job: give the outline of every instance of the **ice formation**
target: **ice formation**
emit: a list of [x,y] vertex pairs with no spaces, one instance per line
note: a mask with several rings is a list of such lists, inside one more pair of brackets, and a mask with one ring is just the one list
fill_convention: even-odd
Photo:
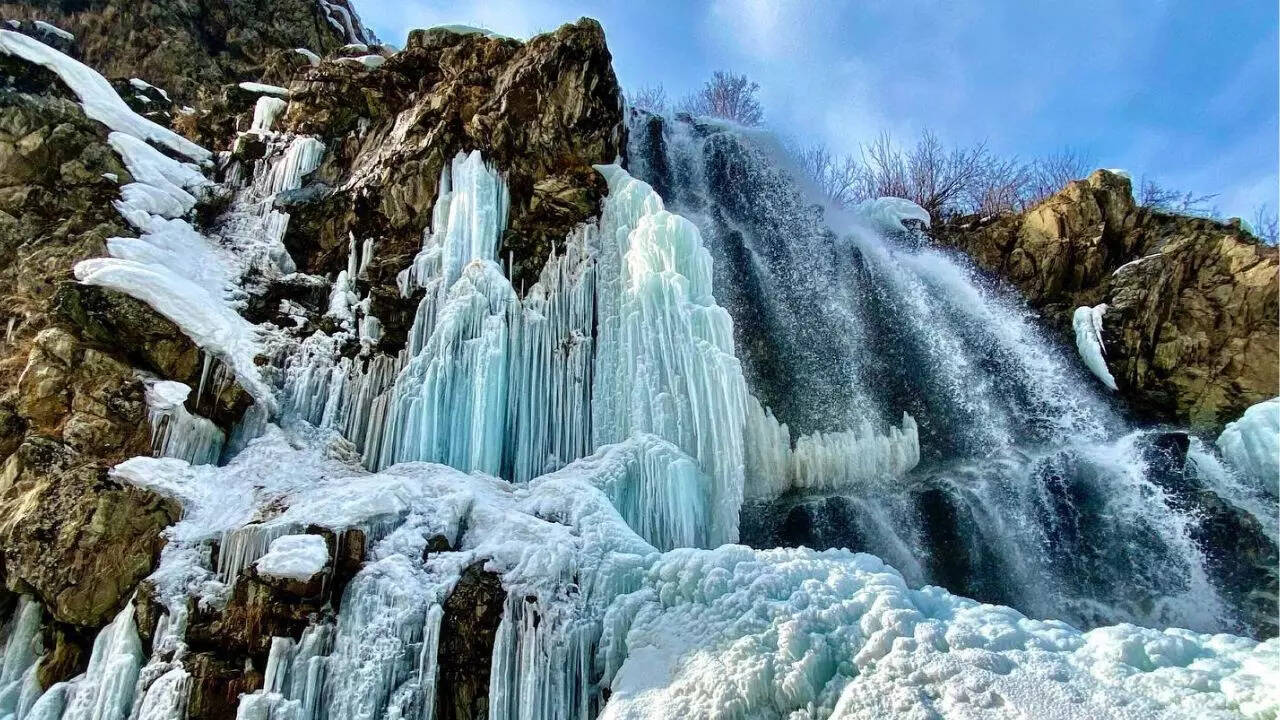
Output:
[[226,439],[225,433],[211,421],[188,411],[185,404],[191,392],[191,388],[183,383],[147,379],[146,391],[153,455],[178,458],[195,465],[216,463],[220,458]]
[[860,218],[890,232],[904,232],[908,230],[904,222],[910,220],[919,222],[928,227],[931,221],[928,211],[911,201],[895,197],[880,197],[864,201],[855,207],[854,212]]
[[1228,462],[1259,486],[1275,490],[1280,482],[1280,397],[1253,405],[1247,409],[1239,419],[1226,425],[1216,442],[1217,447]]
[[1073,317],[1073,324],[1078,352],[1087,367],[1104,385],[1113,391],[1117,390],[1117,385],[1105,361],[1105,347],[1102,336],[1103,319],[1107,306],[1104,304],[1093,307],[1081,307],[1076,310]]
[[240,82],[239,87],[244,91],[255,94],[277,96],[283,98],[288,98],[290,94],[289,90],[283,87],[254,82]]
[[284,535],[271,541],[266,554],[256,560],[254,564],[258,572],[263,576],[304,581],[309,580],[322,572],[328,562],[329,552],[324,539],[317,535]]

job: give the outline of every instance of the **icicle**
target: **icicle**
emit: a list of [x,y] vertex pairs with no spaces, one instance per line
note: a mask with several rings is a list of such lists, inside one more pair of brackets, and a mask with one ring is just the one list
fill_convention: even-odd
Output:
[[143,660],[141,646],[134,620],[134,606],[129,602],[112,623],[103,628],[95,640],[88,667],[85,673],[70,682],[63,720],[125,720],[130,714],[140,668]]
[[753,396],[750,400],[746,429],[747,439],[745,496],[755,499],[772,499],[791,489],[828,491],[890,481],[905,474],[918,464],[920,457],[918,428],[914,418],[904,412],[900,427],[890,427],[886,434],[880,434],[866,421],[856,430],[808,435],[796,438],[793,450],[788,426],[777,421]]
[[190,388],[182,383],[149,379],[146,385],[146,395],[149,411],[149,422],[152,431],[151,440],[153,455],[157,457],[173,457],[185,460],[192,464],[216,464],[221,455],[226,436],[211,420],[189,413],[184,404],[190,393]]

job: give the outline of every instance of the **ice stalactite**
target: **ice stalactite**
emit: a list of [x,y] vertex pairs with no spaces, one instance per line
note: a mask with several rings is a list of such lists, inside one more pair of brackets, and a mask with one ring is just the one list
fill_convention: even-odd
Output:
[[353,580],[345,592],[328,664],[324,699],[328,720],[354,720],[380,716],[389,709],[400,713],[391,717],[418,717],[426,705],[428,690],[434,704],[435,649],[425,647],[437,643],[440,617],[435,595],[438,590],[421,567],[399,553],[367,566]]
[[41,633],[42,610],[39,603],[24,595],[19,598],[12,617],[6,624],[0,627],[0,647],[4,651],[0,661],[0,718],[7,720],[21,720],[32,717],[30,711],[41,695],[41,689],[35,674],[43,651]]
[[593,393],[593,439],[596,446],[623,441],[635,433],[650,433],[666,439],[695,459],[709,480],[707,538],[711,546],[738,540],[738,511],[742,501],[744,469],[743,437],[749,398],[739,362],[733,354],[732,321],[711,295],[711,260],[696,226],[684,218],[664,211],[661,198],[648,185],[631,177],[619,166],[597,166],[610,186],[600,223],[598,348]]
[[913,417],[904,412],[899,427],[890,427],[887,433],[880,433],[865,419],[859,429],[827,433],[817,432],[796,438],[793,446],[789,428],[751,398],[747,423],[747,436],[745,497],[758,500],[776,497],[791,489],[826,491],[854,488],[864,485],[887,482],[900,477],[915,467],[921,458],[918,428]]
[[1116,382],[1107,365],[1105,357],[1105,345],[1102,338],[1103,318],[1108,307],[1103,304],[1093,307],[1081,307],[1076,310],[1073,317],[1073,324],[1078,352],[1087,367],[1104,385],[1113,391],[1117,390]]
[[600,697],[592,682],[594,657],[599,633],[598,623],[548,618],[539,604],[512,592],[507,598],[502,619],[496,634],[490,671],[489,704],[489,720],[590,720],[599,711]]
[[191,391],[190,387],[178,382],[153,380],[146,385],[146,393],[152,437],[152,451],[155,456],[180,458],[192,464],[215,464],[219,459],[226,440],[225,433],[210,420],[190,413],[184,405]]

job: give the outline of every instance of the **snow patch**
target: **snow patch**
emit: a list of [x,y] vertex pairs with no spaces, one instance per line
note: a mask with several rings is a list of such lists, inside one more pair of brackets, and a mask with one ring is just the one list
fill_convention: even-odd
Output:
[[160,144],[196,162],[202,162],[211,158],[211,153],[174,132],[134,113],[119,97],[108,81],[94,70],[36,40],[16,32],[0,30],[0,52],[17,56],[55,72],[60,78],[79,98],[87,116],[104,124],[114,131],[125,133],[139,139]]
[[75,35],[56,26],[46,21],[36,20],[33,23],[35,27],[42,31],[56,36],[66,41],[70,42],[75,40]]
[[285,98],[289,98],[290,92],[287,88],[255,82],[240,82],[239,87],[247,92],[275,96]]

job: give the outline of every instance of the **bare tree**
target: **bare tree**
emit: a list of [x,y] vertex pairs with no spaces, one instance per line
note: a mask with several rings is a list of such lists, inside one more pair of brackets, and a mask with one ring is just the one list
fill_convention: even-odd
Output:
[[1280,242],[1280,220],[1267,204],[1262,204],[1255,209],[1254,215],[1251,225],[1254,235],[1265,244],[1275,246]]
[[629,98],[631,106],[643,110],[656,114],[663,114],[667,109],[667,96],[663,85],[659,84],[642,86]]
[[725,71],[716,71],[711,80],[705,83],[702,89],[685,98],[679,108],[694,115],[707,115],[732,121],[745,126],[757,126],[763,122],[763,109],[754,94],[760,89],[758,84],[749,80],[746,75],[740,75]]
[[1035,182],[1033,166],[1022,162],[1016,158],[1002,159],[990,157],[983,165],[979,174],[972,186],[967,192],[967,210],[986,216],[1009,212],[1016,212],[1026,208]]
[[1180,191],[1164,187],[1144,176],[1141,181],[1137,198],[1138,204],[1143,207],[1164,212],[1188,215],[1213,216],[1217,212],[1208,204],[1217,194],[1197,195],[1190,191]]
[[849,206],[860,199],[858,191],[863,169],[855,156],[847,155],[837,158],[825,144],[819,143],[808,147],[803,147],[793,150],[794,157],[801,170],[814,182],[829,202],[837,206]]
[[1023,203],[1026,206],[1033,205],[1064,188],[1070,181],[1082,179],[1088,175],[1095,165],[1092,159],[1075,149],[1069,147],[1033,161],[1028,168],[1028,185]]

